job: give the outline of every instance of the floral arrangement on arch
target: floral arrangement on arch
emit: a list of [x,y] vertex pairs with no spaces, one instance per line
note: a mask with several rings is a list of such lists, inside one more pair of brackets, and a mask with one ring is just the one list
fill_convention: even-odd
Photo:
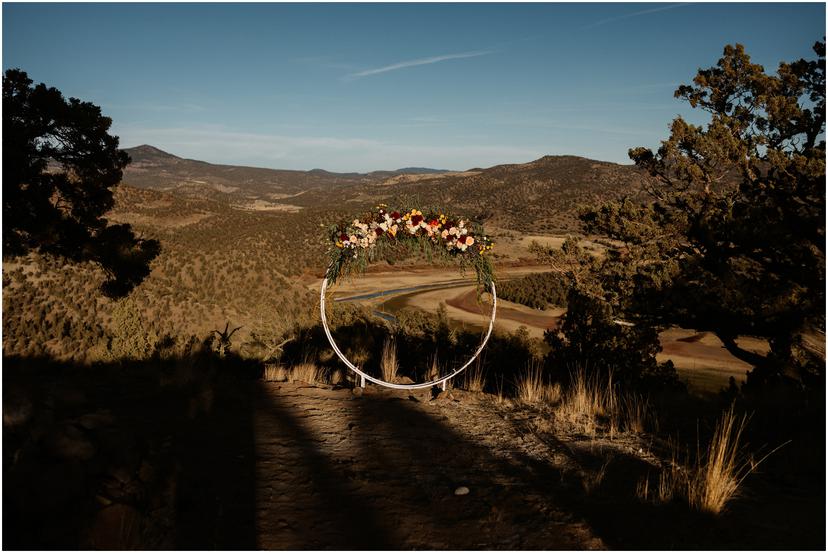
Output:
[[409,253],[421,251],[431,260],[436,256],[444,260],[455,260],[463,271],[468,267],[476,269],[478,285],[488,288],[494,279],[492,264],[487,254],[495,245],[480,225],[435,209],[423,211],[419,209],[402,210],[390,209],[382,204],[370,212],[349,222],[344,222],[330,227],[329,234],[332,246],[329,250],[330,262],[326,275],[331,284],[348,273],[364,271],[368,263],[377,260],[390,258],[392,254],[404,250]]

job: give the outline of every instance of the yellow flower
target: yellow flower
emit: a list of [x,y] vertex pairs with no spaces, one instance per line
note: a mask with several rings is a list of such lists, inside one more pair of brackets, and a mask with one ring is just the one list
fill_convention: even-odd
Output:
[[336,244],[337,247],[339,248],[343,248],[344,246],[344,245],[341,241],[337,241]]

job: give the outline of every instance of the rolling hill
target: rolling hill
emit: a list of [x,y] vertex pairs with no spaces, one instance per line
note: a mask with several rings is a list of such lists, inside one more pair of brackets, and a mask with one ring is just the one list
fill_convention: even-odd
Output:
[[307,171],[283,170],[212,164],[178,157],[151,146],[144,145],[126,150],[134,160],[125,170],[124,183],[134,186],[226,201],[235,207],[255,211],[294,211],[310,207],[340,208],[349,203],[355,209],[381,202],[440,205],[499,226],[518,230],[567,231],[577,229],[576,213],[578,206],[641,193],[641,184],[647,177],[635,167],[571,156],[547,156],[525,164],[511,164],[459,172],[439,172],[435,169],[413,168],[365,173],[336,173],[318,169]]

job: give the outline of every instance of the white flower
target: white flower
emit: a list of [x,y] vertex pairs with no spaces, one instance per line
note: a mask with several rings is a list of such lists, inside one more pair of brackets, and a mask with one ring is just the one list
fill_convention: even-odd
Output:
[[443,230],[440,234],[443,239],[446,239],[449,234],[449,231],[447,230]]

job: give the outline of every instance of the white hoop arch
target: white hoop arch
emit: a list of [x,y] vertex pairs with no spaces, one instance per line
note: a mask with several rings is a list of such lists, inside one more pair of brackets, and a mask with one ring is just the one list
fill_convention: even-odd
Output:
[[493,300],[492,312],[487,331],[484,339],[472,357],[463,365],[448,375],[438,379],[424,383],[406,384],[391,383],[371,376],[361,370],[347,359],[338,347],[332,335],[327,322],[326,311],[326,293],[328,285],[328,279],[324,278],[321,288],[320,303],[321,318],[325,333],[333,349],[339,358],[353,371],[366,380],[385,387],[396,389],[409,390],[427,388],[434,386],[441,385],[459,374],[475,361],[486,345],[491,335],[496,316],[497,300],[495,284],[491,282],[490,288]]

